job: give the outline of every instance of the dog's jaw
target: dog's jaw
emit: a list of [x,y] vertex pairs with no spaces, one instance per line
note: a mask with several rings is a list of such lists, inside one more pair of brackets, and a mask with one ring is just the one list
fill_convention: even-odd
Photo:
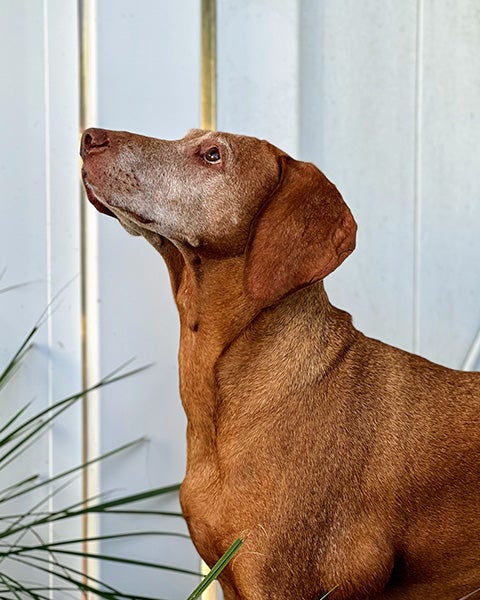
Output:
[[100,212],[108,216],[116,218],[118,217],[101,201],[100,197],[96,194],[94,186],[88,181],[87,175],[84,169],[82,169],[82,178],[88,199],[91,204]]

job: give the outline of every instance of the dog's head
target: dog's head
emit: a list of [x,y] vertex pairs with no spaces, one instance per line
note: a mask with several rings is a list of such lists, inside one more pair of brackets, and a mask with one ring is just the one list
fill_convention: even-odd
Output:
[[322,279],[337,267],[355,247],[356,225],[350,212],[336,188],[314,165],[294,160],[267,142],[250,137],[210,131],[193,130],[180,140],[169,141],[150,138],[123,132],[89,129],[83,134],[81,152],[84,161],[82,175],[89,199],[100,211],[118,218],[127,231],[152,239],[152,234],[169,240],[181,253],[196,254],[202,258],[218,259],[241,255],[245,257],[244,284],[246,294],[267,305],[292,292]]

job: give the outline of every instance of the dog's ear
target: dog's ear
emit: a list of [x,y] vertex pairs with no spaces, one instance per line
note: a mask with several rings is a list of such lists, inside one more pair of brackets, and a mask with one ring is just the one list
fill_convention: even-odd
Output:
[[311,163],[300,162],[282,154],[279,158],[281,173],[278,186],[253,220],[246,249],[245,288],[248,295],[268,306],[288,294],[322,279],[338,267],[355,248],[356,224],[350,211],[335,186]]

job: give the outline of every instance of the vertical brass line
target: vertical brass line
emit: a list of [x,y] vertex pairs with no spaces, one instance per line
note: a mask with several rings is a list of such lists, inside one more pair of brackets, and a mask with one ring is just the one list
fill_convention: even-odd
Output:
[[[85,283],[86,279],[85,242],[85,201],[83,188],[80,184],[80,235],[81,245],[80,249],[81,277],[81,349],[82,389],[86,389],[88,379],[86,359],[87,350],[86,337],[86,304]],[[87,36],[86,32],[87,22],[83,0],[78,0],[80,76],[79,89],[80,96],[79,101],[79,129],[80,135],[84,128],[88,111],[87,90],[88,86],[87,63]],[[81,438],[82,448],[82,465],[87,459],[87,405],[85,396],[82,400],[82,434]],[[82,497],[83,505],[86,506],[88,495],[88,469],[82,469]],[[88,535],[88,513],[82,516],[82,539],[86,539]],[[87,559],[82,557],[82,571],[84,575],[84,583],[87,584]],[[82,552],[87,553],[87,544],[83,541]],[[86,592],[82,596],[86,598]]]
[[[89,210],[84,189],[80,183],[80,201],[81,323],[82,388],[86,389],[99,379],[97,298],[98,294],[98,258],[97,224],[95,211]],[[96,36],[95,28],[96,10],[96,0],[78,0],[78,8],[80,79],[79,84],[79,124],[80,134],[86,128],[96,123]],[[92,392],[82,399],[82,463],[84,464],[96,453],[98,442],[96,428],[92,427],[95,396]],[[82,470],[82,498],[84,507],[88,504],[88,498],[97,492],[96,473],[89,467]],[[96,529],[95,516],[87,513],[82,518],[82,539],[90,538]],[[92,575],[93,565],[87,558],[82,558],[82,568],[85,578]],[[82,550],[86,552],[92,548],[84,541]],[[84,599],[89,596],[85,592]]]
[[216,130],[217,104],[217,37],[216,0],[202,0],[201,7],[201,128],[211,130]]
[[[202,129],[213,130],[217,129],[217,27],[216,0],[202,0],[201,7],[201,117],[200,121]],[[202,596],[202,600],[217,600],[218,596],[215,582],[206,590]],[[202,561],[201,570],[202,574],[206,575],[209,571],[208,566]]]

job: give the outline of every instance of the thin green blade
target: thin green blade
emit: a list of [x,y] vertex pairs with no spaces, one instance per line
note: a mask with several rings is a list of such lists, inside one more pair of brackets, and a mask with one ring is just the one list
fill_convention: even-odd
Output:
[[200,596],[220,574],[239,550],[243,543],[242,539],[238,538],[228,549],[212,568],[202,581],[188,597],[187,600],[197,600]]

